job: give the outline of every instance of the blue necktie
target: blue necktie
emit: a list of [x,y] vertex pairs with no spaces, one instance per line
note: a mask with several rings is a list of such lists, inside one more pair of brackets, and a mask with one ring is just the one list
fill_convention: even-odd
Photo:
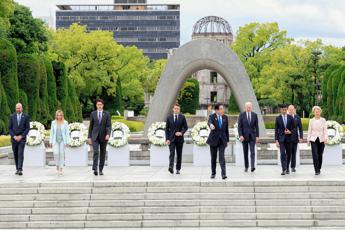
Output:
[[286,129],[287,124],[286,117],[286,115],[283,116],[284,120],[283,118],[284,121],[284,125]]
[[21,118],[20,114],[18,115],[17,116],[17,121],[19,127],[20,123]]
[[222,125],[222,121],[221,116],[218,116],[218,122],[220,128]]

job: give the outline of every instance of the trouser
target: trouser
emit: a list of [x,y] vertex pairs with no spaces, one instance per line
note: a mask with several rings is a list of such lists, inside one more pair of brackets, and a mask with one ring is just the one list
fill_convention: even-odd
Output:
[[175,150],[176,152],[176,170],[181,170],[182,158],[183,143],[171,142],[169,146],[170,153],[169,158],[169,168],[173,168],[174,166]]
[[284,171],[288,170],[288,163],[287,165],[288,159],[292,158],[291,157],[292,143],[290,142],[286,142],[286,141],[284,142],[279,142],[280,148],[280,155],[282,170]]
[[248,141],[244,141],[242,142],[244,155],[245,168],[247,169],[249,166],[248,151],[249,153],[248,145],[250,149],[251,167],[251,168],[255,168],[255,144],[256,140],[252,140],[252,138],[251,137]]
[[12,148],[14,156],[16,168],[17,171],[21,171],[23,170],[24,152],[25,145],[25,141],[21,140],[23,141],[18,142],[14,141],[12,141]]
[[54,158],[57,167],[62,168],[64,166],[65,152],[65,146],[64,142],[56,142],[53,147]]
[[212,175],[215,175],[216,173],[217,154],[219,151],[219,161],[221,169],[221,173],[222,175],[226,175],[226,163],[224,154],[226,146],[222,144],[221,144],[217,146],[210,146],[211,158],[211,167]]
[[293,168],[293,170],[296,166],[296,156],[297,152],[298,144],[297,142],[293,142],[291,145],[291,156],[288,155],[287,160],[287,168],[288,170],[291,162],[291,168]]
[[96,172],[99,167],[99,171],[103,171],[104,166],[105,162],[105,159],[107,142],[99,141],[99,138],[98,138],[94,141],[93,142],[93,165],[92,169]]
[[313,143],[311,140],[311,145],[312,153],[314,168],[315,172],[320,172],[322,165],[322,161],[324,148],[325,146],[324,142],[321,143],[318,137]]

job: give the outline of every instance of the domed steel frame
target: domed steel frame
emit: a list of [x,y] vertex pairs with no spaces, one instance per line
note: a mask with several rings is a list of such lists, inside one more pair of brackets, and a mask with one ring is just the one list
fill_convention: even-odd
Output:
[[220,17],[216,16],[208,16],[203,18],[202,18],[196,22],[193,28],[193,35],[213,34],[221,34],[228,35],[232,36],[233,34],[232,29],[229,23],[224,19]]

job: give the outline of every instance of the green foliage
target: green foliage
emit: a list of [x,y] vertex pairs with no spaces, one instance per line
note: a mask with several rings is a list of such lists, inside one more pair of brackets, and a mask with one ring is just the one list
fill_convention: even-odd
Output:
[[38,110],[37,118],[42,124],[47,125],[51,121],[52,117],[49,110],[48,99],[47,79],[47,73],[45,64],[45,60],[41,57],[38,58],[39,62],[39,82],[40,80],[39,87],[39,91]]
[[240,111],[239,107],[238,106],[236,101],[235,96],[231,95],[229,99],[229,106],[228,111],[230,114],[239,113]]
[[18,57],[18,72],[19,88],[23,90],[27,94],[28,104],[26,108],[24,106],[24,110],[28,112],[32,120],[38,120],[38,107],[40,103],[39,100],[40,100],[39,95],[39,91],[41,84],[41,66],[40,61],[37,55],[29,54],[23,54]]
[[[302,126],[303,130],[306,131],[308,130],[309,120],[311,119],[307,118],[301,118]],[[274,129],[275,127],[275,122],[265,122],[265,125],[266,129]]]
[[199,106],[199,82],[195,79],[189,78],[184,84],[181,90],[177,99],[177,100],[181,107],[181,112],[184,113],[188,113],[195,114],[195,113]]
[[10,136],[0,136],[0,147],[9,146],[11,145],[11,140]]
[[14,9],[14,1],[12,0],[1,0],[0,3],[0,38],[5,38],[7,35],[9,27],[10,27],[9,18],[13,13]]
[[23,106],[23,108],[28,108],[28,97],[24,90],[22,89],[20,89],[19,92],[19,103],[20,101]]
[[[10,114],[11,113],[7,102],[7,97],[1,81],[0,82],[0,120],[0,134],[3,134],[8,132],[8,122]],[[0,72],[0,76],[1,78],[1,74]]]
[[[8,104],[9,108],[13,113],[15,110],[15,105],[18,101],[19,93],[18,85],[17,66],[17,56],[16,51],[12,44],[7,40],[0,38],[0,72],[2,85],[7,96]],[[0,3],[0,7],[1,5],[3,3]]]
[[127,125],[129,128],[131,132],[139,132],[144,130],[144,123],[139,121],[133,121],[127,120],[120,116],[112,116],[112,122],[121,122]]
[[24,6],[15,3],[15,7],[13,15],[10,18],[10,23],[11,25],[9,31],[8,36],[14,45],[18,53],[37,53],[47,51],[48,33],[43,22],[39,19],[35,19],[32,15],[30,9]]
[[44,61],[45,61],[45,65],[47,76],[47,85],[48,97],[48,101],[49,111],[51,118],[54,118],[55,116],[55,111],[57,110],[58,104],[56,88],[56,80],[54,74],[53,67],[51,61],[47,58],[45,58]]
[[61,62],[54,61],[52,62],[53,68],[53,70],[56,81],[56,89],[58,102],[58,106],[57,109],[60,109],[65,110],[67,105],[68,87],[68,83],[65,69],[65,65]]

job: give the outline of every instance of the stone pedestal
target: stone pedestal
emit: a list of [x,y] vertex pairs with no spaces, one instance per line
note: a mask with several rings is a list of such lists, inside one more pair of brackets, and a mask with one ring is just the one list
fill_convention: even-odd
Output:
[[324,151],[323,157],[323,161],[322,165],[324,166],[329,165],[341,165],[343,164],[342,153],[342,145],[340,144],[336,145],[326,145]]
[[130,156],[129,145],[121,146],[123,147],[116,148],[112,146],[108,145],[107,147],[108,159],[108,166],[129,166],[130,164]]
[[199,146],[195,144],[194,143],[193,150],[193,165],[196,166],[209,166],[211,165],[211,161],[210,148],[208,145],[204,146]]
[[77,147],[67,147],[65,150],[65,164],[67,167],[70,166],[88,166],[88,149],[86,144],[81,145],[83,146]]
[[[297,145],[296,158],[296,167],[300,166],[301,162],[300,151],[300,144]],[[281,166],[280,151],[279,147],[277,153],[277,162],[279,166]],[[291,166],[291,161],[290,163],[290,168]]]
[[44,167],[46,164],[46,150],[43,142],[39,145],[35,146],[30,146],[26,145],[24,151],[24,161],[23,163],[24,167]]
[[[241,142],[240,141],[236,141],[235,145],[234,143],[234,147],[235,161],[235,165],[238,166],[244,167],[245,166],[244,159],[243,146]],[[257,146],[255,146],[255,168],[257,165]],[[249,169],[251,166],[250,164],[251,160],[250,151],[249,149],[248,155],[249,165]]]
[[150,166],[169,166],[169,147],[167,146],[158,146],[151,144],[150,149]]

